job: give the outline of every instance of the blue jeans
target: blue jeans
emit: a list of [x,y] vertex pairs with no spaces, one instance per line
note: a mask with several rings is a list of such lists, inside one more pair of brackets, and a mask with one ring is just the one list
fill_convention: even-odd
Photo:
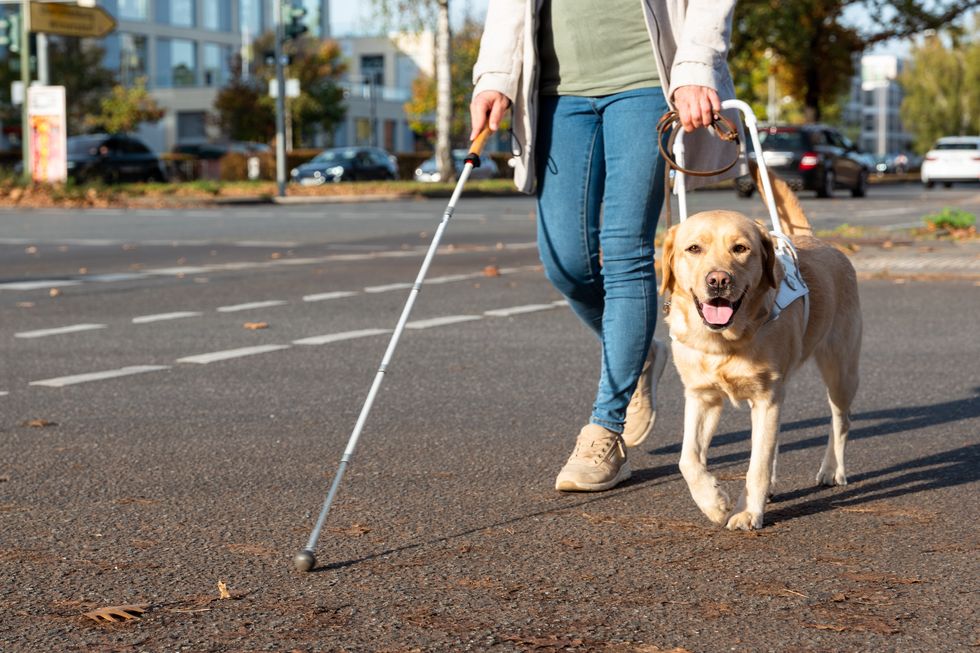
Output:
[[654,236],[664,195],[664,162],[657,148],[656,122],[668,108],[661,88],[646,88],[600,97],[542,96],[537,133],[536,173],[537,177],[538,247],[547,278],[567,299],[573,311],[599,338],[601,345],[601,375],[590,421],[618,433],[623,432],[625,414],[648,352],[655,327],[658,302],[654,264]]

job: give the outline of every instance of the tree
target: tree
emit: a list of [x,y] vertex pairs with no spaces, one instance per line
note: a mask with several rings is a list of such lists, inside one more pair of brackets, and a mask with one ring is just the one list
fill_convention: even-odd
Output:
[[[477,58],[483,27],[475,21],[467,20],[453,36],[453,44],[451,62],[451,90],[452,118],[450,126],[450,141],[453,146],[466,146],[469,133],[469,113],[468,108],[472,91],[472,70]],[[436,112],[437,102],[437,85],[433,76],[422,74],[412,84],[412,97],[404,106],[411,130],[428,141],[435,140],[436,124],[432,119]]]
[[[837,104],[838,97],[845,91],[852,73],[854,56],[877,44],[896,38],[905,38],[929,29],[938,29],[959,18],[977,5],[977,0],[934,0],[928,4],[906,0],[796,0],[789,2],[774,0],[741,0],[736,6],[732,43],[733,52],[744,50],[759,53],[770,47],[786,68],[787,89],[790,94],[803,100],[805,120],[820,121],[825,110]],[[847,17],[857,11],[863,11],[867,16],[867,27],[850,24]]]
[[146,78],[138,78],[132,87],[118,85],[114,86],[109,95],[101,100],[98,113],[86,117],[86,126],[109,133],[125,133],[134,131],[142,122],[158,122],[166,113],[146,91]]
[[931,35],[912,50],[910,62],[899,78],[904,91],[901,113],[903,122],[915,135],[914,148],[920,152],[926,152],[939,137],[947,135],[968,135],[980,133],[980,40],[980,30],[975,29],[971,40],[965,40],[955,33],[950,35],[950,46],[945,45],[939,34]]
[[68,132],[74,134],[84,131],[88,125],[87,117],[100,112],[102,99],[111,92],[117,81],[115,73],[103,66],[105,51],[96,41],[69,37],[56,37],[52,36],[48,38],[49,48],[49,70],[51,83],[66,86]]
[[449,21],[449,0],[370,0],[386,26],[395,24],[419,31],[436,26],[435,78],[436,92],[436,164],[442,180],[453,180],[457,176],[451,154],[451,140],[450,136],[453,110],[451,71],[451,37]]
[[[287,104],[295,142],[309,141],[317,127],[329,134],[343,121],[346,111],[343,100],[343,92],[337,82],[345,69],[339,46],[335,41],[320,41],[310,35],[286,42],[284,51],[290,58],[291,62],[286,71],[287,78],[299,78],[301,92],[299,97],[288,99]],[[263,59],[258,61],[252,76],[247,80],[243,78],[240,59],[236,58],[232,65],[231,82],[218,92],[214,105],[221,130],[234,140],[252,140],[268,142],[275,134],[275,102],[268,94],[268,82],[275,77],[274,64]],[[253,48],[258,53],[273,51],[273,35],[270,31],[255,40]]]

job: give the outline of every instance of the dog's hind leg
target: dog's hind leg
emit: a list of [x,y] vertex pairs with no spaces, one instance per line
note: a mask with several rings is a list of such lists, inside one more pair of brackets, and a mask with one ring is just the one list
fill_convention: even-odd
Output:
[[831,486],[847,484],[844,460],[844,454],[850,426],[850,409],[858,387],[858,351],[854,350],[846,356],[833,356],[826,352],[817,352],[816,360],[827,389],[832,418],[831,431],[824,457],[816,478],[818,484]]
[[683,443],[679,466],[683,476],[687,483],[693,499],[704,514],[712,521],[718,524],[724,524],[731,509],[730,497],[718,486],[718,481],[707,469],[707,451],[721,416],[723,405],[723,397],[700,393],[687,395],[685,405],[685,422]]

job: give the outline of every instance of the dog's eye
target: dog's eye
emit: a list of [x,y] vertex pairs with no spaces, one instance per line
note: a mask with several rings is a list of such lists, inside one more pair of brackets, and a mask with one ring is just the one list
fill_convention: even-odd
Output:
[[743,244],[737,244],[732,247],[732,252],[736,254],[741,254],[749,251],[749,248]]
[[700,254],[702,250],[700,246],[696,244],[692,244],[687,248],[686,249],[687,252],[693,254]]

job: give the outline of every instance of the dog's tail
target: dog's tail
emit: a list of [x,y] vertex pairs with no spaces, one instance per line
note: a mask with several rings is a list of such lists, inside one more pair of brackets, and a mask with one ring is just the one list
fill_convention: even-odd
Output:
[[[783,231],[788,235],[812,235],[812,228],[794,192],[786,183],[767,168],[771,186],[774,195],[777,212]],[[760,168],[756,162],[750,160],[749,164],[757,189],[763,194]]]

